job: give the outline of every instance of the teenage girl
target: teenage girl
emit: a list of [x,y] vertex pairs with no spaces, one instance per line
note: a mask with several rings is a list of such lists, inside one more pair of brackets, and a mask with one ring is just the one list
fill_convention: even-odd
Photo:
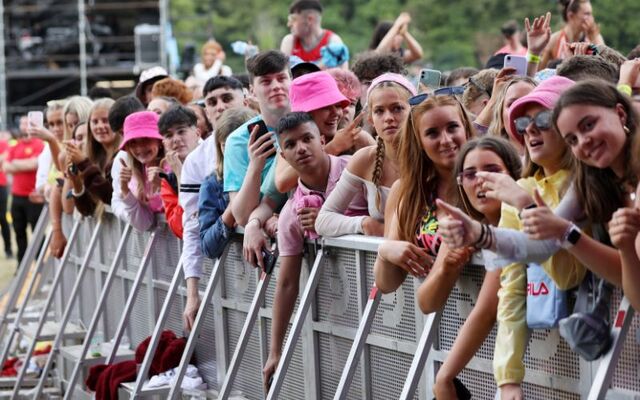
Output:
[[[521,161],[515,148],[505,139],[488,136],[467,142],[462,148],[455,167],[455,175],[457,179],[459,199],[458,203],[466,213],[474,219],[494,226],[498,225],[501,213],[501,201],[486,196],[482,185],[483,181],[477,174],[482,171],[502,174],[515,180],[521,175]],[[475,305],[459,332],[447,358],[438,371],[434,387],[434,393],[437,399],[451,399],[456,398],[454,379],[463,369],[480,347],[495,324],[498,305],[498,290],[500,286],[500,270],[494,270],[486,273]],[[454,256],[455,252],[451,252],[444,262],[435,264],[426,279],[420,286],[417,292],[418,305],[425,314],[442,308],[461,271],[461,265]]]
[[109,112],[114,103],[112,99],[105,98],[97,100],[91,110],[87,130],[86,144],[83,152],[77,145],[72,142],[65,143],[65,149],[68,159],[74,166],[82,180],[82,185],[73,192],[73,196],[76,208],[82,215],[92,215],[100,203],[110,205],[112,193],[110,174],[114,158],[118,150],[122,137],[111,129],[108,119]]
[[[398,151],[398,160],[400,160],[400,178],[392,185],[385,211],[385,221],[389,226],[385,228],[385,242],[380,245],[374,271],[376,286],[384,293],[392,292],[400,286],[408,274],[418,277],[425,277],[437,256],[440,261],[448,256],[449,249],[440,249],[441,239],[438,233],[438,219],[443,216],[436,208],[435,200],[439,198],[451,201],[455,194],[454,166],[457,155],[462,145],[475,134],[468,115],[458,100],[451,96],[431,96],[411,109],[407,122],[402,129]],[[462,251],[458,258],[460,265],[466,264],[470,251]]]
[[114,214],[123,220],[131,223],[133,227],[139,230],[149,230],[155,222],[155,213],[163,211],[160,193],[160,172],[161,174],[160,162],[164,156],[163,139],[158,130],[158,115],[150,111],[141,111],[129,115],[124,122],[124,137],[120,146],[121,152],[116,156],[111,173],[113,180],[113,192],[111,207]]
[[[409,114],[410,106],[408,101],[410,97],[416,95],[416,89],[402,75],[387,73],[375,79],[369,88],[367,98],[369,122],[374,126],[377,134],[377,141],[376,145],[366,147],[356,152],[347,165],[336,187],[326,200],[316,220],[316,232],[322,236],[336,236],[360,233],[367,235],[380,236],[384,235],[384,211],[390,188],[399,177],[399,164],[397,158],[397,151],[400,131]],[[362,192],[366,193],[368,208],[368,216],[349,216],[343,215],[354,197]]]

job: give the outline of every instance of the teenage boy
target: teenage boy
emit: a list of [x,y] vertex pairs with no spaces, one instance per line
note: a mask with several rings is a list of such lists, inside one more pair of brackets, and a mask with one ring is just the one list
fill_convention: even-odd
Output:
[[182,223],[183,209],[178,203],[178,184],[181,175],[182,165],[186,158],[198,145],[200,134],[197,124],[197,115],[190,109],[180,104],[171,108],[161,115],[158,124],[159,130],[164,139],[163,143],[165,150],[165,158],[172,171],[161,182],[161,196],[168,225],[177,238],[183,239],[183,227]]
[[[183,249],[182,256],[184,275],[187,286],[187,300],[183,314],[184,325],[187,330],[191,330],[200,302],[198,291],[198,283],[203,274],[202,265],[203,260],[200,241],[200,228],[198,220],[198,200],[200,187],[205,178],[213,173],[217,164],[215,144],[215,134],[210,134],[208,138],[199,144],[197,148],[187,156],[183,164],[180,179],[179,205],[183,210],[182,220],[183,230]],[[244,106],[245,101],[241,84],[237,79],[230,77],[214,77],[208,80],[203,90],[207,117],[215,130],[216,122],[224,110]]]
[[290,319],[298,292],[305,236],[315,234],[315,221],[321,205],[317,207],[305,207],[304,198],[308,196],[318,196],[322,199],[326,198],[335,187],[349,158],[332,156],[326,153],[320,131],[310,114],[302,112],[292,112],[281,119],[278,124],[277,135],[281,155],[295,170],[299,177],[298,184],[293,195],[282,208],[278,222],[277,236],[280,265],[274,301],[270,350],[269,357],[263,371],[264,382],[269,382],[270,377],[275,371],[281,355],[281,349],[288,323]]

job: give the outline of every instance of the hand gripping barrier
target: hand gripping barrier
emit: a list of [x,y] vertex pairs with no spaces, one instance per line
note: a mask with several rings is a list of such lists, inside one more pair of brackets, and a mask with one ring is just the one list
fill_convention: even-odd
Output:
[[[410,278],[394,294],[380,295],[371,292],[373,281],[372,269],[379,239],[357,236],[323,240],[317,254],[306,255],[304,264],[312,266],[309,271],[303,266],[300,294],[270,393],[264,393],[261,370],[267,357],[274,286],[262,284],[256,271],[242,261],[241,242],[236,236],[226,249],[223,257],[215,263],[205,290],[205,294],[179,368],[182,375],[193,352],[198,356],[198,367],[212,391],[207,394],[214,399],[227,381],[229,396],[242,396],[249,399],[274,398],[282,399],[361,398],[373,399],[406,398],[432,399],[431,390],[436,372],[449,353],[457,332],[475,303],[485,270],[477,266],[466,266],[442,313],[423,316],[416,307],[415,297],[418,281]],[[571,352],[556,331],[533,331],[525,359],[527,370],[523,390],[527,399],[569,399],[634,398],[640,395],[640,347],[635,338],[640,322],[618,291],[614,297],[614,344],[611,351],[598,362],[584,362]],[[104,303],[105,332],[113,332],[113,313],[120,318],[115,335],[118,342],[126,330],[133,344],[152,333],[160,316],[157,312],[165,302],[168,285],[175,276],[175,263],[153,266],[154,279],[143,279],[145,266],[152,253],[179,246],[176,238],[154,234],[150,235],[144,250],[134,248],[125,258],[140,266],[135,275],[128,271],[118,271],[118,278],[110,291],[121,292],[120,286],[133,280],[125,306],[120,306],[123,295],[108,295]],[[478,399],[492,399],[496,391],[491,365],[495,335],[494,330],[468,365],[458,376]],[[174,329],[181,329],[181,309],[174,307],[168,313],[167,324]],[[182,392],[178,382],[161,392],[175,398]],[[244,355],[239,352],[232,370],[230,360],[241,342]],[[84,256],[89,237],[77,237]],[[82,319],[90,326],[96,309]],[[175,302],[182,300],[185,291],[178,287]],[[134,297],[144,301],[136,306],[138,311],[132,314]],[[258,329],[245,329],[252,316]],[[69,381],[64,372],[57,371],[63,383]],[[159,268],[170,270],[172,275],[160,275]],[[79,304],[85,301],[81,290]],[[138,394],[147,395],[144,387]],[[277,280],[277,267],[272,279]],[[90,268],[98,268],[90,262]]]

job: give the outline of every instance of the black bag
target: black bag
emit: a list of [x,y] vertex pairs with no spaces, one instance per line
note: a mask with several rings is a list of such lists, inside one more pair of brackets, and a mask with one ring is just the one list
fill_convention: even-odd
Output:
[[613,289],[612,285],[588,273],[580,286],[573,315],[559,321],[559,333],[567,342],[572,350],[588,361],[596,360],[608,351],[612,342],[611,335],[610,306]]

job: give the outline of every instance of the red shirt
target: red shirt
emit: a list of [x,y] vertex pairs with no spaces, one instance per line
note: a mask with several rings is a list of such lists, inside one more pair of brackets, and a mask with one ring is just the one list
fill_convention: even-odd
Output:
[[[5,157],[7,152],[9,148],[9,146],[8,141],[4,140],[0,140],[0,155],[5,155]],[[8,184],[6,175],[2,170],[0,167],[0,186],[7,186],[7,183]]]
[[167,223],[174,234],[181,240],[183,236],[183,227],[182,222],[183,210],[178,201],[178,196],[174,191],[170,184],[163,178],[161,181],[161,189],[160,193],[162,200]]
[[[20,139],[15,146],[10,147],[7,154],[6,161],[9,162],[13,160],[23,160],[37,157],[42,151],[44,147],[44,143],[38,139]],[[29,171],[22,171],[13,173],[12,195],[27,197],[35,188],[36,176],[37,168]]]
[[292,55],[298,56],[301,59],[306,62],[315,62],[321,59],[321,48],[325,46],[329,43],[330,39],[333,34],[333,32],[329,30],[325,30],[323,35],[319,43],[310,51],[306,51],[302,45],[298,37],[294,37],[294,42],[292,50]]

